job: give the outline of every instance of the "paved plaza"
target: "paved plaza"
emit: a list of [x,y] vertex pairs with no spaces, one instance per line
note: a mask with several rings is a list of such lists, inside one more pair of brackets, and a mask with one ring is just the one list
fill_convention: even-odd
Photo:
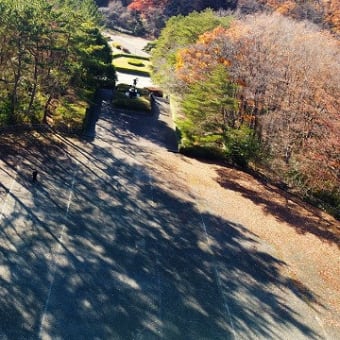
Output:
[[[281,273],[280,268],[286,266],[275,254],[275,250],[244,226],[215,214],[206,209],[203,201],[182,181],[177,181],[167,157],[185,157],[168,152],[175,149],[175,137],[165,102],[158,98],[158,110],[153,116],[133,115],[115,111],[105,101],[91,140],[82,140],[49,133],[30,133],[21,140],[18,135],[18,150],[3,150],[0,161],[0,224],[0,339],[193,339],[319,339],[326,338],[323,326],[317,319],[317,311],[323,307],[316,297],[303,294],[294,288],[290,279]],[[37,184],[31,182],[31,172],[35,167],[39,171]]]

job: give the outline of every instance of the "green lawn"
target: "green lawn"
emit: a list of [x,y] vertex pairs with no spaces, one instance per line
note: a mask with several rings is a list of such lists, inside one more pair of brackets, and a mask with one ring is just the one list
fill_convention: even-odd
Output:
[[115,66],[117,71],[118,71],[135,74],[146,75],[150,75],[150,68],[151,64],[149,60],[136,56],[130,55],[132,56],[120,56],[114,57],[113,62],[114,66]]

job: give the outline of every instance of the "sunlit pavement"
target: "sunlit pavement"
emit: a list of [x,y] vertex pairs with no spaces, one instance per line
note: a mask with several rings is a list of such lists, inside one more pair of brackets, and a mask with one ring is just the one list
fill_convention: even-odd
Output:
[[137,78],[137,87],[142,88],[147,87],[154,86],[154,85],[150,77],[144,76],[138,76],[124,73],[120,72],[117,72],[117,84],[123,83],[124,84],[133,85],[133,81]]
[[[0,301],[0,339],[243,339],[266,338],[289,339],[314,339],[325,338],[325,332],[315,318],[314,312],[321,307],[316,297],[308,297],[293,289],[290,279],[280,274],[280,267],[286,265],[275,257],[273,249],[261,241],[245,227],[223,219],[200,207],[200,200],[181,184],[166,181],[171,169],[157,170],[155,163],[165,157],[167,149],[174,149],[174,137],[165,103],[158,100],[160,109],[153,117],[115,112],[105,102],[92,141],[81,141],[60,136],[43,135],[39,137],[51,142],[52,146],[42,151],[33,144],[16,155],[8,155],[1,160],[1,186]],[[38,183],[31,184],[31,171],[33,167],[39,169]]]
[[[136,37],[129,35],[109,30],[105,32],[105,36],[109,37],[110,42],[115,42],[121,44],[125,48],[129,50],[133,55],[137,55],[147,57],[150,55],[142,49],[148,44],[149,40],[140,37]],[[117,84],[121,83],[131,85],[133,84],[133,80],[137,77],[138,80],[137,85],[140,88],[149,87],[154,85],[150,77],[146,76],[139,75],[135,75],[121,72],[117,72]]]

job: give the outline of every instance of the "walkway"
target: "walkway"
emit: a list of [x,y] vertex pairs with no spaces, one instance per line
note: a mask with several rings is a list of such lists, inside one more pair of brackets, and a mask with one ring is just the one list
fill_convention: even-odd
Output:
[[[304,235],[295,230],[303,224],[285,220],[279,210],[265,211],[280,199],[280,193],[272,190],[266,204],[260,193],[260,184],[250,177],[235,170],[196,161],[168,151],[174,147],[173,131],[165,103],[157,102],[162,106],[156,116],[129,115],[114,110],[104,101],[95,129],[94,139],[90,142],[46,134],[31,134],[16,138],[17,149],[1,149],[0,166],[1,187],[0,274],[0,339],[7,339],[215,339],[252,339],[256,338],[301,339],[336,339],[339,333],[338,322],[339,293],[336,289],[339,278],[336,274],[338,248],[310,232]],[[39,182],[34,186],[30,180],[32,166],[39,169]],[[317,215],[304,213],[310,224]],[[325,221],[333,223],[329,217],[323,216],[320,225]],[[295,211],[292,201],[291,213]]]

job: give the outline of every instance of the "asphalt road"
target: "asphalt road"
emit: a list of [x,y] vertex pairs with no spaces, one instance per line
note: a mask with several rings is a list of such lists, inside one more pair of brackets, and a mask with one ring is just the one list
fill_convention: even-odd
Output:
[[[114,31],[106,30],[104,34],[109,40],[111,42],[119,43],[125,48],[129,50],[131,54],[147,57],[151,56],[142,49],[151,41],[140,37],[136,37],[122,33]],[[131,74],[121,72],[117,72],[117,84],[121,83],[131,85],[133,84],[133,80],[137,77],[138,81],[137,86],[141,88],[145,87],[154,86],[153,82],[152,82],[150,77],[138,75],[138,76]]]
[[[200,200],[187,188],[176,187],[176,183],[167,182],[165,173],[155,171],[154,162],[158,152],[175,149],[175,139],[165,101],[158,100],[158,110],[153,116],[130,115],[115,111],[104,101],[91,140],[81,141],[56,135],[42,134],[32,136],[29,145],[23,145],[17,153],[5,152],[1,153],[0,253],[0,339],[223,339],[316,339],[325,338],[323,329],[315,320],[311,306],[313,298],[296,291],[279,269],[285,264],[275,257],[273,249],[259,239],[244,226],[223,219],[200,207]],[[31,172],[34,167],[39,170],[38,183],[31,184]],[[42,150],[41,139],[51,144]]]
[[133,81],[137,78],[137,86],[140,88],[155,86],[151,80],[151,78],[146,76],[142,76],[138,75],[138,76],[121,72],[116,72],[117,74],[117,85],[121,83],[124,84],[133,85]]

